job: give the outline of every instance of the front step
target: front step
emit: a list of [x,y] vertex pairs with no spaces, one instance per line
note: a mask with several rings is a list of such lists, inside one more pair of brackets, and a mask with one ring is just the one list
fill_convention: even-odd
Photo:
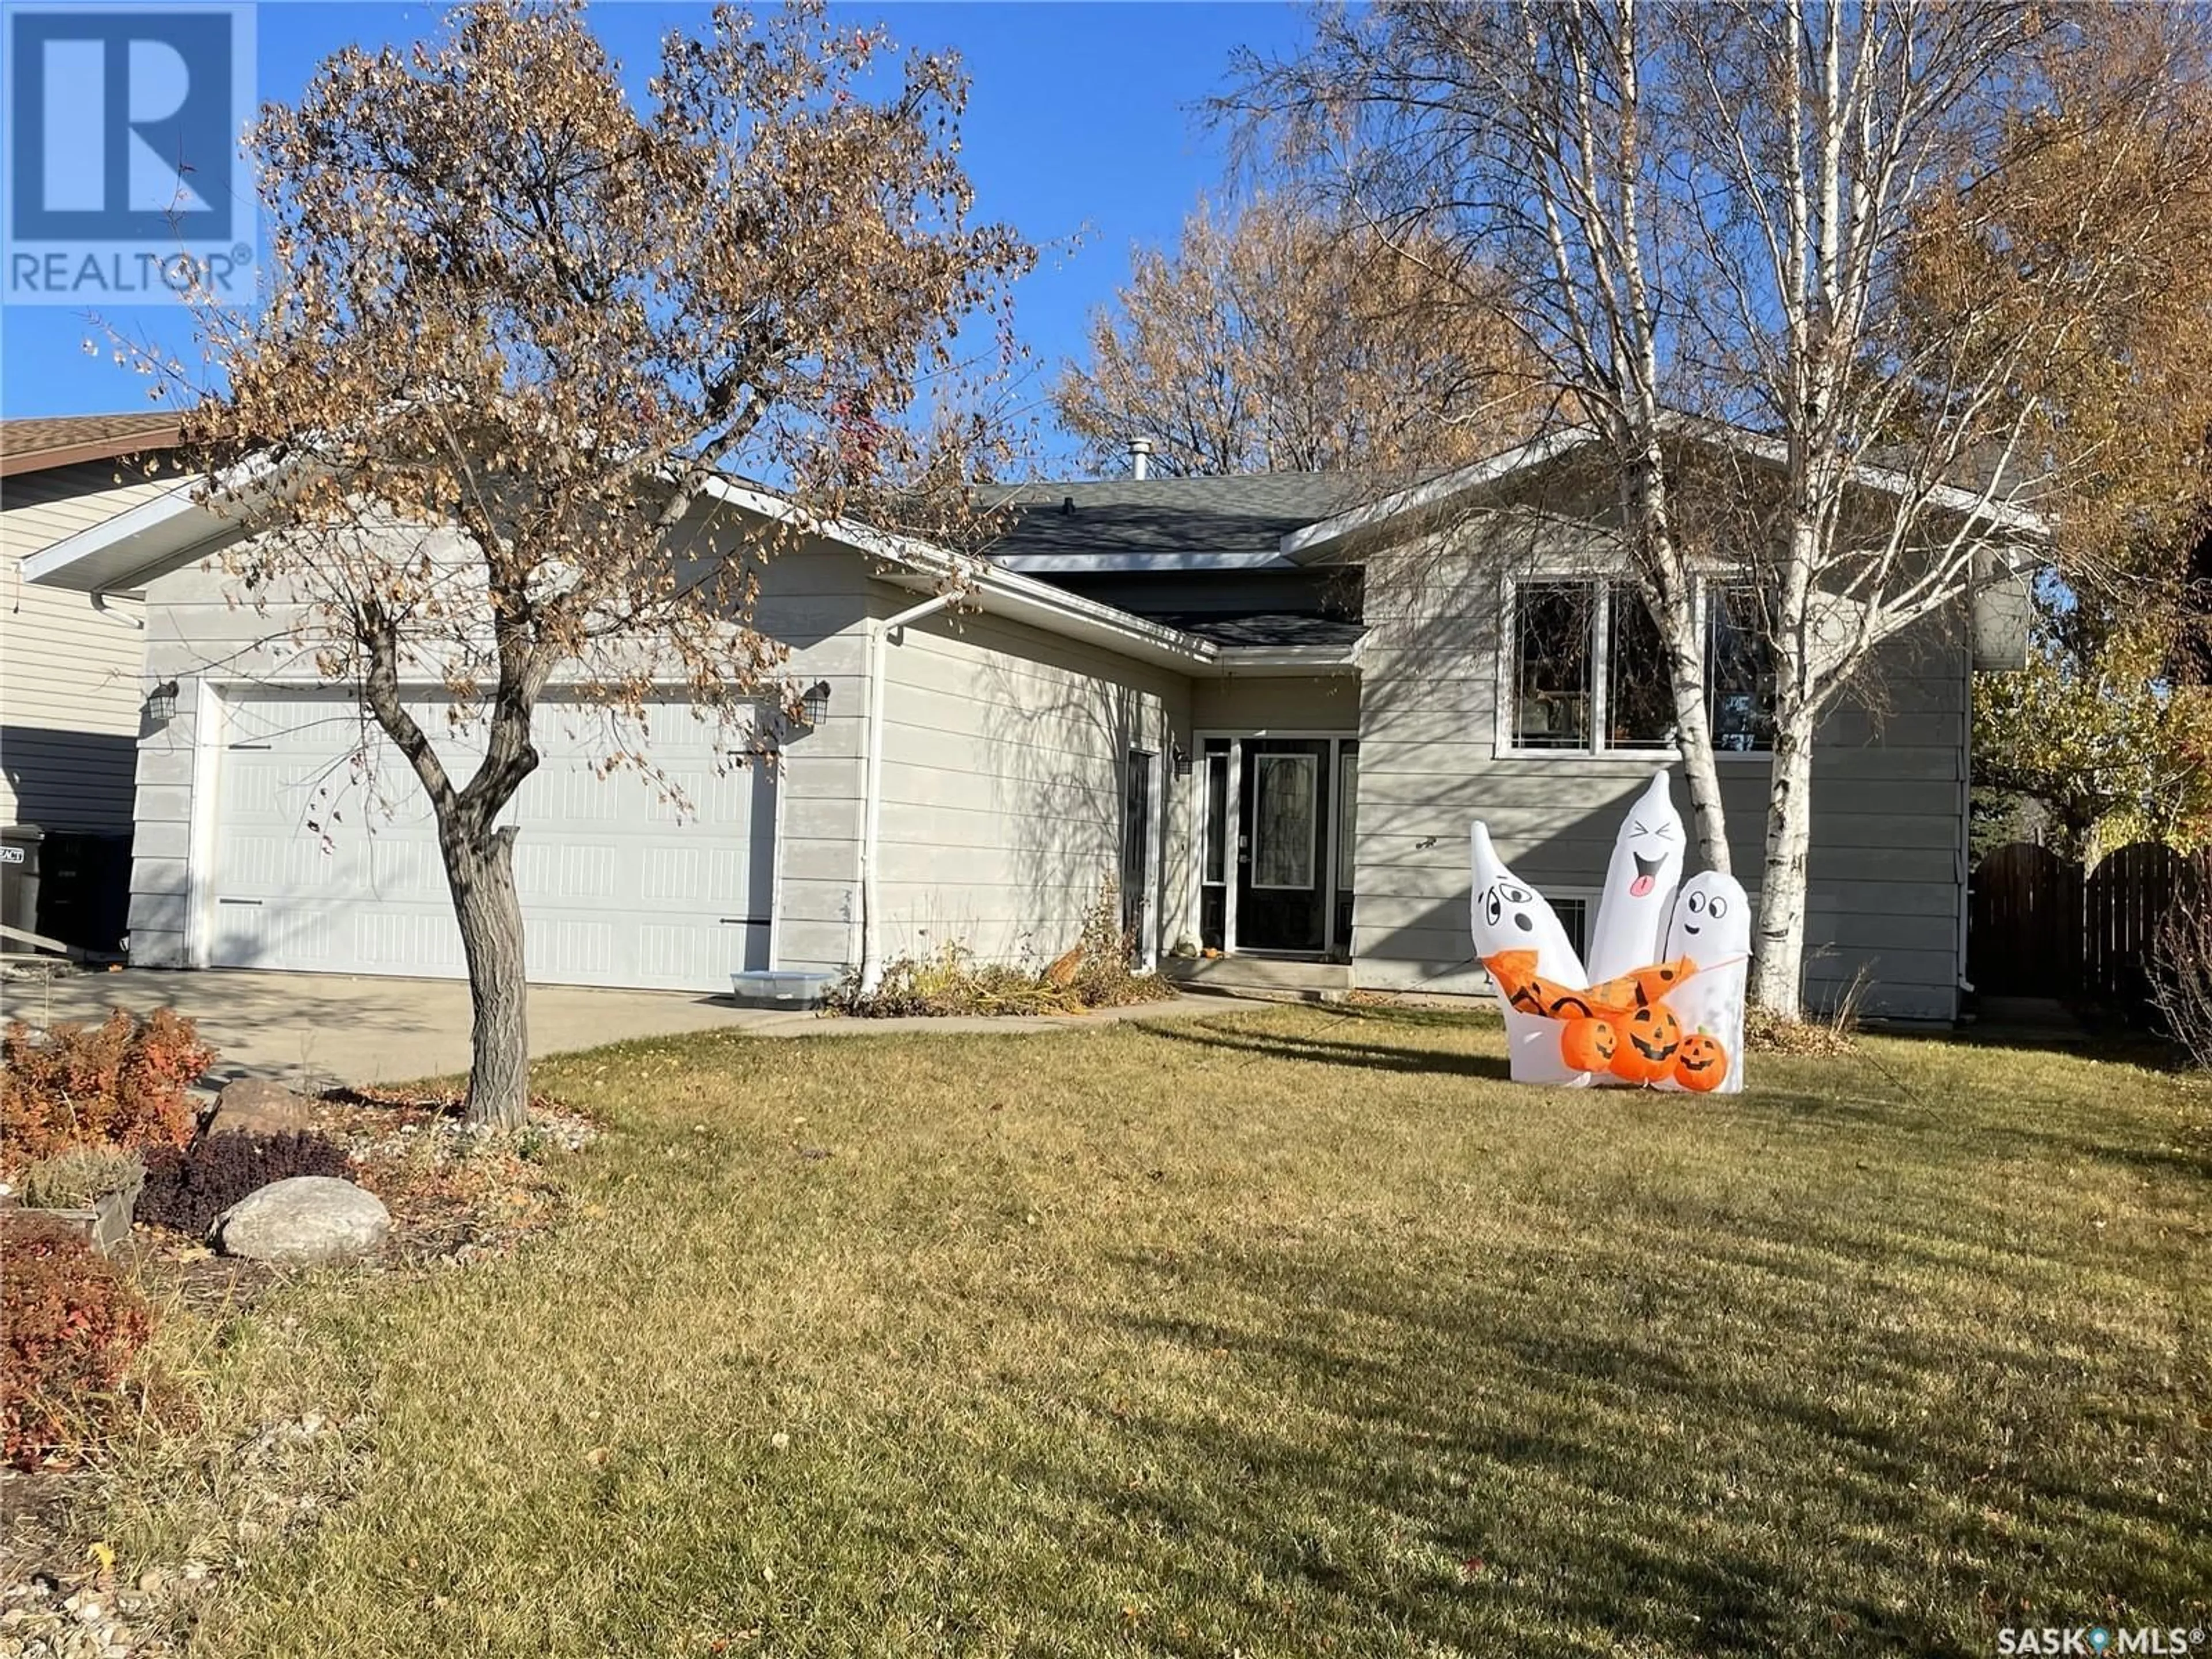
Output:
[[1336,1003],[1346,1000],[1353,986],[1351,965],[1239,955],[1207,958],[1170,958],[1161,963],[1162,975],[1185,989],[1259,1000]]

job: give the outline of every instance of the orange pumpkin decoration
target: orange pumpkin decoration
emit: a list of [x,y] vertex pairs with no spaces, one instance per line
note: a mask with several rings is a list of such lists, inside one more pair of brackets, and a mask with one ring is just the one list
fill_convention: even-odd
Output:
[[1692,1033],[1683,1037],[1674,1060],[1673,1079],[1686,1091],[1703,1092],[1716,1089],[1725,1079],[1729,1068],[1729,1058],[1724,1046],[1716,1037],[1702,1033]]
[[1626,1023],[1611,1066],[1612,1075],[1636,1083],[1655,1083],[1670,1074],[1675,1055],[1681,1046],[1681,1032],[1676,1018],[1662,1006],[1637,1008]]
[[1613,1024],[1606,1019],[1593,1017],[1572,1018],[1565,1024],[1561,1038],[1562,1061],[1573,1071],[1586,1073],[1603,1073],[1608,1071],[1619,1045],[1619,1036]]

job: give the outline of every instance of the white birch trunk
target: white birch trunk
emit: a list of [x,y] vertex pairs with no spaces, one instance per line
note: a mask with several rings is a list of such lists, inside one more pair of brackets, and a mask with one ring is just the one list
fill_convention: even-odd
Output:
[[1679,750],[1692,801],[1699,854],[1705,869],[1732,874],[1731,858],[1712,741],[1705,668],[1704,642],[1692,597],[1686,594],[1680,600],[1662,603],[1659,622],[1668,650]]
[[1807,882],[1811,817],[1811,778],[1814,719],[1810,707],[1800,702],[1778,714],[1774,738],[1752,995],[1755,1006],[1782,1018],[1794,1019],[1801,1016],[1808,892]]

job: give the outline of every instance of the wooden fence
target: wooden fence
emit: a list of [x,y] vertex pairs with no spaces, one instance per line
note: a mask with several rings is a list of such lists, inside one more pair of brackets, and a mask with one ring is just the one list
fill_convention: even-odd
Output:
[[2212,849],[2186,858],[2158,843],[2136,843],[2109,854],[2087,873],[2041,846],[2017,842],[1993,849],[1977,866],[1971,884],[1967,975],[1984,995],[2088,997],[2133,1015],[2147,1008],[2152,946],[2162,921],[2178,904],[2212,902]]

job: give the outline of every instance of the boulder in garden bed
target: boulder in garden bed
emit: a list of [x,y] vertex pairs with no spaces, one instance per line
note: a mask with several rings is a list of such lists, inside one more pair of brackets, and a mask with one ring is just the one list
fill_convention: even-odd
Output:
[[388,1210],[374,1195],[351,1182],[333,1177],[308,1176],[287,1178],[258,1189],[219,1217],[214,1231],[216,1243],[225,1254],[279,1264],[303,1264],[344,1260],[374,1251],[387,1236],[391,1224]]
[[287,1134],[311,1128],[309,1102],[278,1084],[263,1079],[244,1079],[228,1084],[219,1092],[214,1109],[204,1127],[205,1134],[243,1133],[266,1135]]

